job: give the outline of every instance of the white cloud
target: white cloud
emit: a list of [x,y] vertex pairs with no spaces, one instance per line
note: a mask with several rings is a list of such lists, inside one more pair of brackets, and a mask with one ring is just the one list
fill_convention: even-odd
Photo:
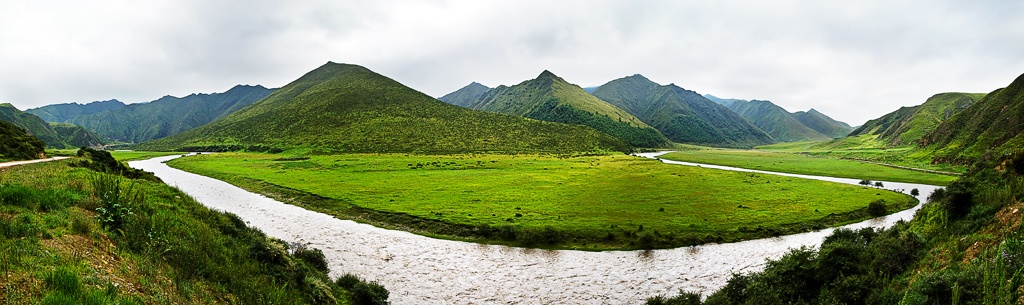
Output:
[[270,87],[281,86],[327,61],[360,64],[433,96],[449,93],[474,80],[489,86],[517,84],[548,69],[571,82],[587,87],[639,72],[662,84],[673,83],[698,92],[743,99],[768,99],[792,111],[813,108],[854,125],[904,106],[919,104],[932,94],[947,91],[987,92],[1006,85],[1024,71],[1019,55],[1024,53],[1024,26],[1022,4],[999,1],[960,3],[949,1],[863,1],[859,2],[789,1],[415,1],[143,1],[6,1],[0,4],[0,102],[10,102],[22,109],[63,102],[84,102],[117,98],[127,102],[143,102],[167,95],[223,91],[236,84],[260,84]]

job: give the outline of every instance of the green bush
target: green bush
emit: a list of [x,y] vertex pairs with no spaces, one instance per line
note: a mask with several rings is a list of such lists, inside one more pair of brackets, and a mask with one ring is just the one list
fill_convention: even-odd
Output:
[[350,291],[352,296],[352,300],[355,304],[364,305],[383,305],[390,304],[387,300],[389,297],[389,292],[382,286],[374,282],[370,282],[360,281],[354,285]]
[[295,250],[293,256],[299,259],[301,259],[312,267],[320,271],[325,273],[329,272],[328,264],[323,253],[320,249],[309,249],[305,247]]
[[137,188],[135,182],[127,181],[122,177],[113,175],[99,173],[91,176],[90,180],[95,196],[99,198],[101,207],[96,209],[99,214],[97,217],[103,226],[115,229],[120,229],[125,223],[128,217],[132,216],[131,206],[140,203],[144,200],[144,194]]
[[887,214],[887,206],[884,200],[881,199],[870,202],[867,209],[869,215],[876,217],[883,216]]

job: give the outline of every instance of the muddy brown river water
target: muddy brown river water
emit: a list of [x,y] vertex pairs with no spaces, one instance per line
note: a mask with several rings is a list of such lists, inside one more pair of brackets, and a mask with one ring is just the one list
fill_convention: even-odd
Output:
[[[724,286],[731,274],[763,270],[766,260],[780,257],[791,248],[818,245],[833,229],[726,244],[714,244],[653,251],[616,251],[594,252],[567,250],[537,250],[436,239],[401,231],[382,229],[285,204],[244,190],[222,181],[172,168],[162,163],[180,156],[168,156],[128,163],[132,167],[153,172],[168,184],[177,187],[210,208],[233,213],[271,236],[290,242],[301,242],[322,250],[328,260],[332,278],[350,272],[383,285],[390,291],[392,304],[641,304],[647,298],[658,294],[675,295],[680,290],[699,291],[706,295]],[[910,220],[919,206],[912,209],[846,226],[852,228],[892,226],[897,220]],[[921,202],[938,186],[883,181],[887,189],[919,189]],[[764,173],[855,184],[860,180],[766,172],[707,165],[703,167]],[[667,163],[694,166],[699,164],[663,160]],[[653,159],[662,153],[640,154]]]

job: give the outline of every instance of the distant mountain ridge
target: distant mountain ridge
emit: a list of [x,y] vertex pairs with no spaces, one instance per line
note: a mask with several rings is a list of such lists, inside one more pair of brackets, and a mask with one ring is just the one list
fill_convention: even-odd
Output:
[[671,142],[658,131],[628,112],[588,93],[578,86],[571,84],[545,69],[537,78],[525,81],[513,86],[502,85],[488,91],[475,100],[466,104],[467,108],[514,115],[545,121],[589,126],[615,137],[623,140],[635,147],[666,147]]
[[472,82],[472,83],[454,92],[448,94],[439,98],[438,99],[447,103],[460,106],[465,107],[470,103],[476,100],[491,89],[491,88],[485,86],[476,82]]
[[173,135],[208,123],[232,113],[265,97],[274,91],[261,86],[237,85],[223,93],[203,94],[192,94],[182,98],[167,96],[147,103],[135,104],[89,115],[76,117],[67,122],[85,127],[108,139],[131,143],[137,143]]
[[813,109],[807,111],[789,112],[781,107],[769,101],[757,100],[727,99],[719,98],[709,94],[703,95],[716,103],[724,105],[766,132],[780,142],[815,141],[821,141],[844,137],[855,129],[846,123],[835,120]]
[[593,95],[632,114],[657,129],[669,139],[675,142],[724,147],[748,147],[775,143],[774,139],[766,133],[722,105],[717,104],[694,92],[671,84],[663,86],[654,82],[639,74],[611,81],[594,90]]
[[184,150],[235,147],[270,146],[281,149],[305,147],[326,153],[351,152],[460,153],[469,152],[509,152],[544,151],[566,153],[598,149],[624,151],[632,149],[626,143],[588,127],[537,121],[509,115],[472,110],[442,102],[361,66],[329,62],[270,94],[265,98],[211,123],[171,136],[135,145],[136,149],[151,150]]
[[35,115],[47,122],[66,122],[74,118],[93,114],[109,110],[120,108],[125,106],[125,104],[115,99],[104,101],[98,101],[85,104],[71,103],[49,105],[32,109],[28,109],[24,111]]

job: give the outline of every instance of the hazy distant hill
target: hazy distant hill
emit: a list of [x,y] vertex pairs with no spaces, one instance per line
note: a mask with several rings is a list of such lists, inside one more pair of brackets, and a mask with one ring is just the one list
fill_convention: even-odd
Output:
[[[1020,75],[1006,88],[993,91],[961,111],[948,118],[920,139],[920,145],[935,149],[935,158],[940,161],[950,161],[960,163],[973,160],[987,152],[1002,154],[1018,151],[1024,147],[1024,75]],[[965,98],[974,98],[980,95],[954,94],[942,99],[955,101],[948,106],[949,112],[955,111],[958,106],[966,103]]]
[[72,119],[67,122],[85,127],[106,138],[122,142],[137,143],[173,135],[203,125],[234,112],[270,94],[274,90],[258,86],[238,85],[223,93],[205,94],[194,94],[180,98],[169,96],[147,103],[129,105],[115,109]]
[[775,143],[774,139],[763,131],[722,105],[717,104],[694,92],[678,87],[673,84],[662,86],[636,73],[632,76],[614,80],[601,86],[594,91],[594,95],[634,115],[662,132],[666,137],[675,142],[728,147],[747,147]]
[[794,115],[782,108],[768,101],[755,100],[749,101],[738,100],[732,102],[728,108],[732,110],[766,132],[778,141],[783,142],[810,141],[818,141],[831,140],[832,137],[819,132],[805,125]]
[[37,108],[30,109],[23,111],[35,115],[47,122],[64,122],[77,117],[89,115],[105,111],[120,108],[125,106],[125,104],[115,99],[105,101],[97,101],[86,104],[70,103],[49,105]]
[[8,122],[4,120],[0,120],[0,160],[6,161],[36,159],[44,156],[44,150],[46,143],[33,136],[26,133],[23,128]]
[[709,94],[704,94],[708,99],[725,106],[737,113],[771,135],[780,142],[813,141],[829,140],[844,137],[855,129],[844,122],[837,121],[813,109],[807,111],[789,112],[769,101],[733,99],[727,99],[719,98]]
[[472,83],[456,91],[439,98],[437,99],[451,104],[465,107],[470,103],[476,100],[485,93],[492,89],[476,82],[472,82]]
[[137,145],[137,149],[172,150],[196,148],[205,149],[219,145],[253,146],[260,145],[282,148],[308,147],[325,152],[408,152],[437,153],[487,151],[515,152],[529,151],[571,152],[598,149],[625,151],[630,149],[626,143],[588,127],[537,121],[508,115],[473,110],[445,103],[360,66],[330,62],[306,74],[258,102],[206,125],[164,138]]
[[589,126],[623,140],[636,147],[663,147],[669,144],[669,140],[658,131],[628,112],[588,93],[578,86],[569,83],[545,69],[537,78],[509,87],[503,85],[488,91],[478,99],[466,105],[466,108],[509,114],[547,121]]
[[985,94],[967,93],[940,93],[931,97],[921,105],[909,107],[902,107],[877,119],[870,120],[849,134],[853,136],[870,135],[878,135],[879,140],[887,146],[897,146],[915,143],[925,135],[944,121],[967,108],[985,96]]
[[831,138],[838,138],[847,136],[854,128],[847,123],[835,120],[823,114],[812,108],[808,112],[800,111],[792,113],[790,114],[804,125]]

